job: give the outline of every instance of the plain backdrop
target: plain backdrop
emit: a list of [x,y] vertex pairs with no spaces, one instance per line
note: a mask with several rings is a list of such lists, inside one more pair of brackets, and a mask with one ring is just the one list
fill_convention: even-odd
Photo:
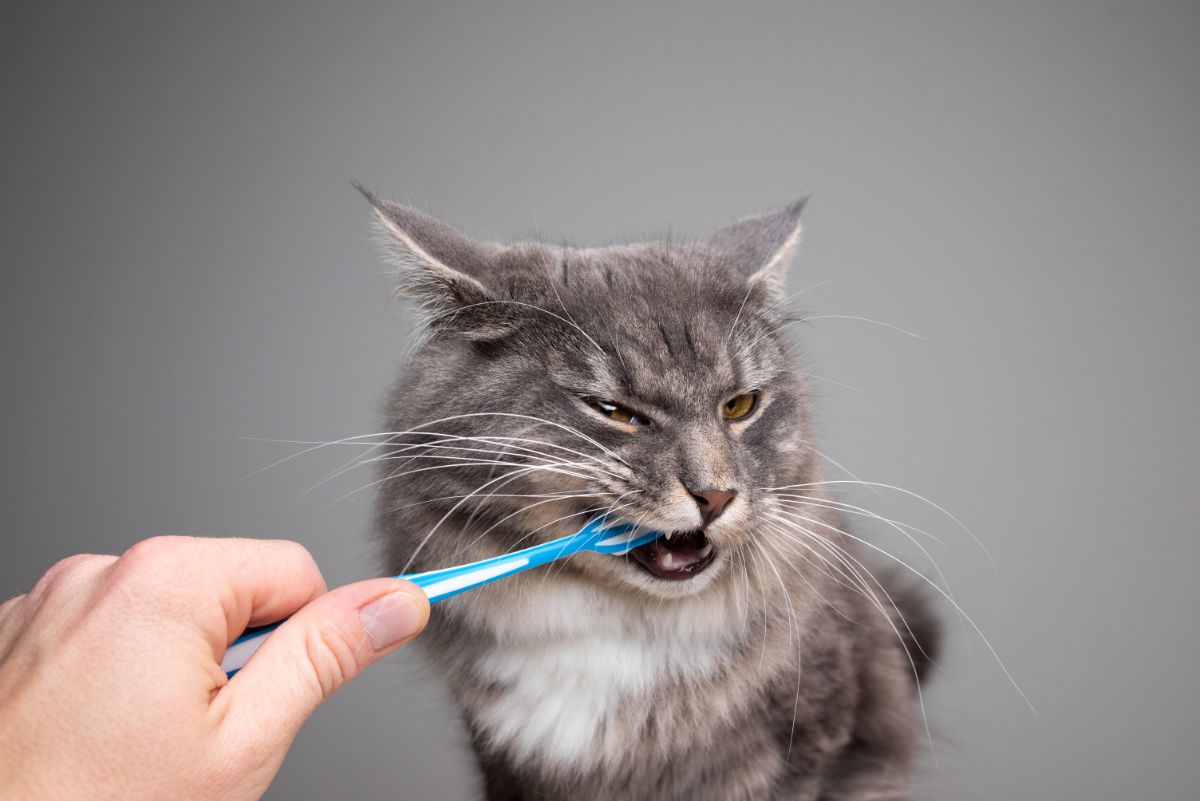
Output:
[[[655,4],[41,3],[6,8],[0,28],[0,247],[4,393],[2,597],[26,590],[54,560],[77,551],[116,552],[153,533],[295,537],[313,550],[332,585],[377,574],[365,470],[312,488],[352,453],[322,450],[246,478],[298,447],[268,440],[329,440],[378,430],[378,404],[403,355],[410,324],[371,243],[367,210],[351,179],[436,212],[478,236],[603,243],[669,232],[681,238],[811,192],[807,232],[791,281],[815,321],[795,331],[817,379],[822,448],[858,476],[925,494],[970,526],[996,563],[947,517],[897,491],[848,488],[844,497],[923,528],[946,543],[928,545],[960,602],[1036,709],[1026,705],[985,643],[942,602],[949,647],[925,697],[934,755],[921,764],[920,796],[933,799],[1194,799],[1200,796],[1200,650],[1196,600],[1200,295],[1200,9],[1192,2]],[[476,782],[459,723],[439,681],[406,652],[377,667],[319,711],[301,735],[269,796],[275,799],[471,799]],[[932,566],[885,527],[861,526],[862,533],[932,577]]]

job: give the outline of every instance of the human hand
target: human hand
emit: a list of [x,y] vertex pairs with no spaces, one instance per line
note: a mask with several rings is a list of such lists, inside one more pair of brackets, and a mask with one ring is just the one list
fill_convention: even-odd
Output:
[[[0,604],[0,799],[257,799],[264,793],[304,721],[321,702],[371,664],[418,633],[428,620],[429,605],[421,589],[398,579],[373,579],[327,591],[318,567],[303,546],[287,541],[161,537],[140,542],[120,557],[81,555],[62,560],[45,574],[30,593]],[[218,666],[227,645],[246,628],[289,617],[232,680]]]

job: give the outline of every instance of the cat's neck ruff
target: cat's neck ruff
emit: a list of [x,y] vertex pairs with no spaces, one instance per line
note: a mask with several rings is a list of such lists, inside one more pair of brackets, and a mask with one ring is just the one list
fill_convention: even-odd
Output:
[[723,593],[713,592],[674,601],[621,595],[565,575],[533,575],[507,584],[490,602],[465,604],[458,610],[488,634],[490,644],[475,651],[469,667],[476,681],[494,689],[485,702],[474,708],[474,725],[494,744],[522,758],[533,758],[545,764],[576,768],[621,758],[631,742],[603,737],[628,704],[643,704],[668,682],[702,682],[714,678],[738,649],[746,646],[748,612]]

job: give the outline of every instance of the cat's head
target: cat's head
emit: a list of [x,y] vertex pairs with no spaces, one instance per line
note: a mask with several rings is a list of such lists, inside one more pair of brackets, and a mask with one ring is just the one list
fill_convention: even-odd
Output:
[[[788,547],[785,542],[763,542],[773,527],[766,488],[809,481],[813,461],[802,382],[783,330],[789,323],[784,286],[789,259],[799,240],[802,201],[727,226],[701,242],[660,242],[577,249],[532,241],[506,245],[478,242],[422,212],[369,196],[399,271],[401,291],[418,299],[427,333],[392,400],[389,412],[396,433],[384,463],[382,519],[388,534],[406,539],[394,554],[423,554],[415,564],[434,568],[481,555],[467,548],[483,542],[491,555],[570,533],[597,512],[672,534],[623,558],[587,554],[572,559],[570,568],[592,579],[669,597],[692,594],[732,576],[747,550]],[[417,532],[409,511],[424,506]]]

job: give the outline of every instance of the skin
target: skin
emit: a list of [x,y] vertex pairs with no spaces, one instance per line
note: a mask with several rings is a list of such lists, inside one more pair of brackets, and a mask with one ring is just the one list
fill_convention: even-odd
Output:
[[[285,541],[160,537],[142,541],[121,556],[75,555],[51,567],[30,592],[0,604],[0,799],[257,799],[265,792],[304,721],[323,700],[424,628],[430,609],[423,593],[413,585],[392,579],[375,579],[328,590],[317,566],[303,546]],[[229,680],[218,666],[226,647],[243,629],[290,616],[239,673]]]

